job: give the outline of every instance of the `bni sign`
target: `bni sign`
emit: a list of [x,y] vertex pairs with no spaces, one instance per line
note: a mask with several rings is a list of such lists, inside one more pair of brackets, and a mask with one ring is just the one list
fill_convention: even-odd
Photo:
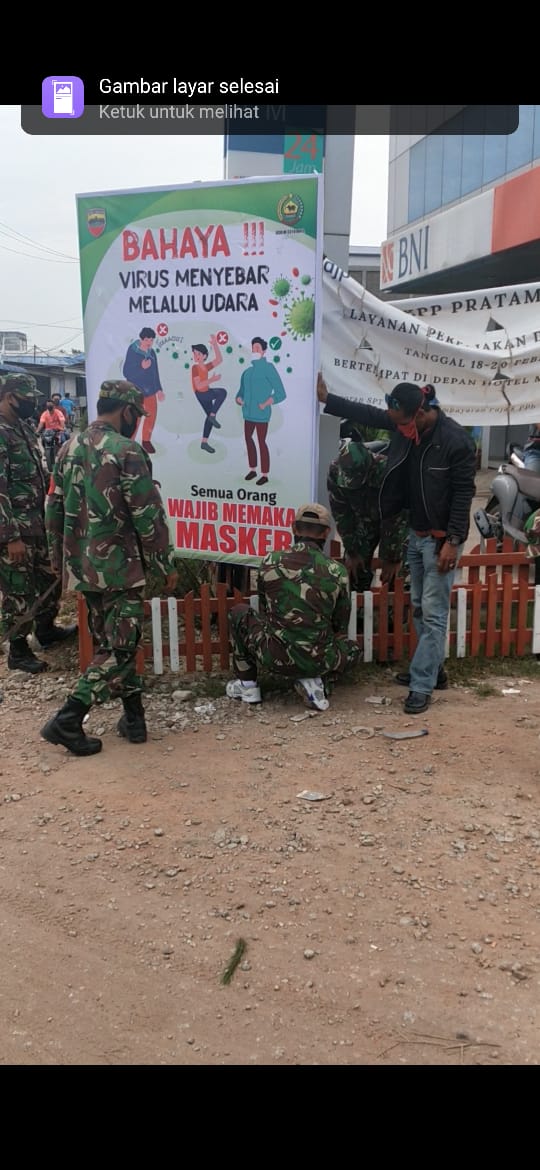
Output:
[[381,251],[381,286],[394,285],[406,279],[420,275],[429,271],[430,224],[424,224],[423,226],[405,233],[399,237],[388,240],[383,243]]

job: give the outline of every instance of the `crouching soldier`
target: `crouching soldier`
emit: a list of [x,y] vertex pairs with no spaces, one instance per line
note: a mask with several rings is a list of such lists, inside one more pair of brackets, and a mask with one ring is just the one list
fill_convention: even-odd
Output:
[[331,518],[326,508],[317,503],[304,504],[298,509],[293,526],[293,544],[286,551],[271,553],[263,560],[258,573],[259,614],[246,605],[238,605],[231,610],[230,622],[235,680],[227,683],[227,696],[249,703],[261,703],[261,692],[258,683],[258,669],[293,679],[295,688],[309,706],[321,712],[329,707],[324,683],[355,665],[359,657],[359,647],[347,638],[351,606],[348,574],[343,565],[325,555],[324,547],[331,528]]

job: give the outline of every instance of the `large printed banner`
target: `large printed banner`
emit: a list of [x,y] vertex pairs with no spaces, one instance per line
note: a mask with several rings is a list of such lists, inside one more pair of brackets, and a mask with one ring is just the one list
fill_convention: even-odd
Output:
[[379,300],[328,260],[324,262],[324,319],[322,343],[322,368],[330,390],[346,398],[384,407],[384,394],[401,381],[435,385],[442,408],[463,425],[501,425],[540,422],[540,283],[406,300],[394,304]]
[[273,178],[77,196],[89,414],[94,418],[98,387],[104,379],[127,378],[143,391],[147,415],[136,436],[150,456],[168,513],[173,543],[181,555],[249,564],[290,544],[294,510],[313,497],[316,470],[318,421],[314,389],[319,350],[322,295],[322,186],[318,176]]

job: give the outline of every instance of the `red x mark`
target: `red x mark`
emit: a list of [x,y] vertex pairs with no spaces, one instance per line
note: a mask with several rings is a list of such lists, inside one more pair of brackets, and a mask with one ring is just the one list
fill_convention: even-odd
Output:
[[168,333],[168,327],[166,323],[160,323],[157,327],[157,332],[160,337],[165,337]]

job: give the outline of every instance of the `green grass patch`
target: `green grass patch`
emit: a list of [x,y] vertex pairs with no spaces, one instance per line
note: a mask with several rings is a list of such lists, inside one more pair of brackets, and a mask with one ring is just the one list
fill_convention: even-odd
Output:
[[518,675],[524,678],[540,678],[540,663],[534,655],[526,655],[522,657],[495,658],[491,659],[479,658],[450,659],[445,662],[445,668],[448,672],[450,684],[467,686],[479,679],[487,679],[491,677],[514,678]]

